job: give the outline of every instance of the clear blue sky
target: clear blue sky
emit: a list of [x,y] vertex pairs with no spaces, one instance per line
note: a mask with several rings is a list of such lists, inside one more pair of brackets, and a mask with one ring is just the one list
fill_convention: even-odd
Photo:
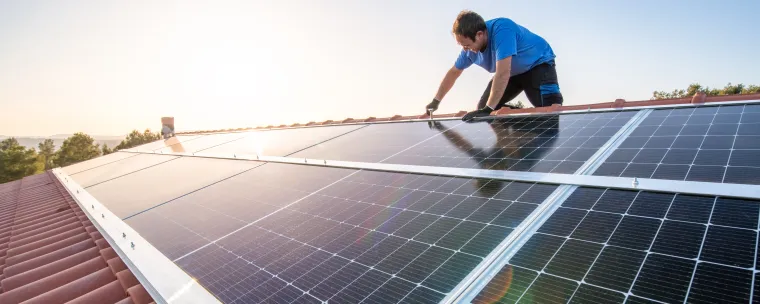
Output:
[[[727,83],[760,84],[760,43],[758,39],[760,1],[648,1],[496,1],[351,1],[347,0],[235,1],[25,1],[0,1],[0,135],[46,135],[82,131],[96,135],[123,135],[132,129],[159,128],[160,115],[175,115],[178,129],[211,129],[401,114],[420,114],[434,94],[445,71],[453,64],[459,49],[449,31],[454,18],[461,9],[472,9],[487,18],[507,16],[548,40],[556,52],[561,89],[567,105],[606,102],[619,98],[630,100],[649,99],[652,91],[682,88],[693,82],[721,87]],[[468,69],[442,103],[440,113],[474,108],[490,75],[475,65]]]

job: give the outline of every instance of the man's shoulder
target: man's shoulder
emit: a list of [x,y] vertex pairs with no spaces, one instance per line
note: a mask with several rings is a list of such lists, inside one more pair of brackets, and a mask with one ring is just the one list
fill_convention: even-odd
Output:
[[499,17],[491,19],[490,19],[485,22],[488,28],[491,28],[495,26],[498,27],[517,27],[518,25],[516,22],[509,18],[505,17]]

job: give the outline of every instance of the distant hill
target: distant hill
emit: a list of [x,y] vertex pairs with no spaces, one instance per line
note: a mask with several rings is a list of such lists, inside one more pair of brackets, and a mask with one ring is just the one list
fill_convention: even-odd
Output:
[[[53,139],[56,149],[60,148],[66,138],[70,137],[71,135],[62,134],[58,134],[48,137],[14,137],[18,140],[19,144],[27,148],[32,148],[37,149],[39,143],[43,142],[46,139]],[[96,143],[101,145],[106,144],[111,148],[112,148],[119,144],[126,136],[92,136],[95,140]],[[0,140],[8,139],[8,136],[4,136],[0,135]]]

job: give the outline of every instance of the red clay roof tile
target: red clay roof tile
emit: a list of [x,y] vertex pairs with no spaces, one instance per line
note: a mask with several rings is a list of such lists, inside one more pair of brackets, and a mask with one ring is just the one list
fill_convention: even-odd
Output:
[[46,303],[71,301],[75,303],[127,303],[152,302],[150,296],[97,230],[59,182],[49,171],[17,181],[0,185],[0,303]]

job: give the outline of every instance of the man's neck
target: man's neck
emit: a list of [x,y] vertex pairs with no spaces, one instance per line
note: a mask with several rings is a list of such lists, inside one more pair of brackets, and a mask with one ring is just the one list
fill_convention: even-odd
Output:
[[484,45],[482,49],[481,48],[480,53],[484,53],[485,51],[488,47],[489,41],[488,36],[488,32],[486,29],[484,37]]

